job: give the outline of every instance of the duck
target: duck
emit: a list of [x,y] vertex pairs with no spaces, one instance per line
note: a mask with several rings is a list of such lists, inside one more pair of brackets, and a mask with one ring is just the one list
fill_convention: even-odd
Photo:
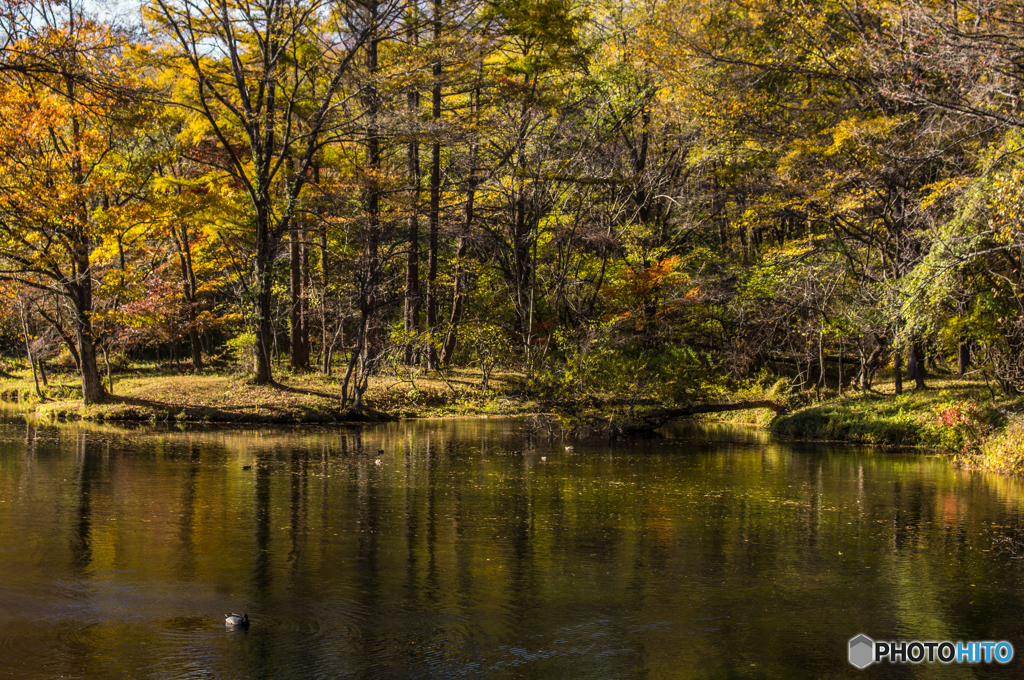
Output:
[[241,615],[231,613],[226,615],[225,620],[225,626],[230,627],[248,627],[250,623],[246,612]]

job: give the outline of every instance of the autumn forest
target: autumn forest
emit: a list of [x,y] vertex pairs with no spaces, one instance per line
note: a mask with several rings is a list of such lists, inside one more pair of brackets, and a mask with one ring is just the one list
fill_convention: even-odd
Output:
[[119,14],[59,0],[3,0],[0,7],[0,280],[4,355],[74,368],[85,404],[105,400],[111,363],[172,360],[194,372],[239,365],[253,384],[273,384],[283,372],[335,375],[347,406],[359,410],[371,378],[386,372],[474,368],[485,385],[494,371],[514,371],[536,392],[675,404],[695,403],[758,381],[807,392],[866,390],[883,371],[896,385],[923,388],[933,373],[979,375],[1007,396],[1024,389],[1024,157],[1024,2],[700,0],[150,0]]

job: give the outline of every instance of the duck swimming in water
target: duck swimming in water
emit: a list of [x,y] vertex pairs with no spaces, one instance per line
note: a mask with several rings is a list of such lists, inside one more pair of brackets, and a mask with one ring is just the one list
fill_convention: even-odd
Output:
[[225,621],[225,626],[230,627],[248,627],[250,622],[246,613],[239,615],[231,613],[231,614],[226,615]]

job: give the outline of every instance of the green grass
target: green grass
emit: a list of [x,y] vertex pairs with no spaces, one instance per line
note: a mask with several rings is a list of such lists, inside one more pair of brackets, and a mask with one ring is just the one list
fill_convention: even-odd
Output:
[[[8,367],[8,376],[0,381],[0,397],[44,418],[127,421],[325,423],[356,419],[342,399],[342,376],[327,377],[314,373],[291,374],[282,372],[275,376],[278,386],[253,386],[242,373],[226,372],[193,375],[137,364],[114,375],[114,392],[105,403],[83,406],[78,375],[68,372],[51,374],[42,401],[36,396],[29,369]],[[373,379],[364,398],[366,410],[360,417],[421,417],[475,415],[513,415],[537,410],[538,404],[519,397],[521,378],[513,373],[491,375],[489,391],[480,390],[479,377],[474,372],[453,370],[441,375],[406,371]]]
[[[881,384],[874,390],[812,404],[776,419],[772,424],[772,430],[780,435],[796,439],[838,441],[892,447],[923,446],[944,449],[951,453],[972,454],[984,439],[1006,424],[1006,414],[1022,409],[1019,400],[994,398],[984,383],[976,382],[932,379],[927,390],[908,390],[896,397],[892,384]],[[968,413],[953,424],[943,420],[943,413]]]

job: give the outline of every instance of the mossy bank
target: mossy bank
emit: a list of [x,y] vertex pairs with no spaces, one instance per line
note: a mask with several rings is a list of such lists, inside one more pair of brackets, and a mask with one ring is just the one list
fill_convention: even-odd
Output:
[[1024,474],[1024,402],[1019,398],[1008,398],[990,389],[985,383],[947,380],[933,382],[929,389],[905,392],[896,397],[891,384],[884,384],[869,392],[856,392],[841,398],[836,397],[807,405],[775,418],[769,425],[777,436],[799,440],[836,441],[893,448],[922,447],[946,453],[955,465],[1012,474]]

